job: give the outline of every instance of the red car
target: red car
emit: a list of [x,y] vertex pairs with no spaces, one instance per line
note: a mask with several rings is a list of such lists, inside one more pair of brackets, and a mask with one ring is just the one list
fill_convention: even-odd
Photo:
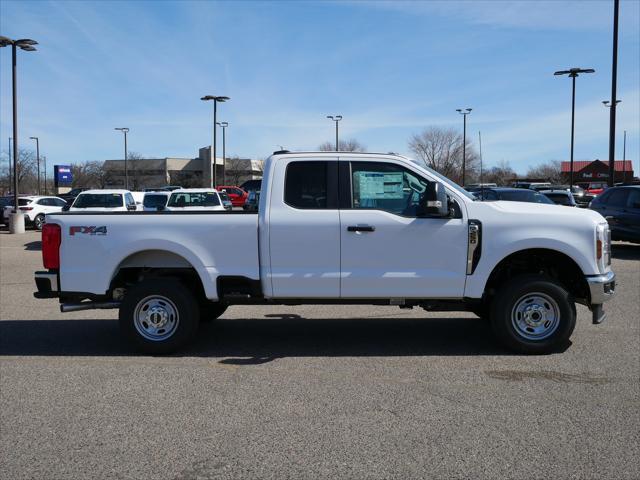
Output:
[[233,207],[242,207],[245,203],[248,196],[248,193],[236,186],[218,186],[217,189],[221,191],[224,190],[227,194],[232,203]]
[[591,182],[585,187],[583,187],[587,193],[591,194],[592,195],[596,195],[596,196],[602,193],[607,187],[607,183],[595,182]]

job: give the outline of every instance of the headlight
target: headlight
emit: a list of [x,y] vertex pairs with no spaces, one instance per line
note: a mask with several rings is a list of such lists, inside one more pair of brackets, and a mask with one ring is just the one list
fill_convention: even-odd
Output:
[[608,224],[599,224],[596,228],[596,259],[600,273],[605,273],[606,269],[611,263],[611,236]]

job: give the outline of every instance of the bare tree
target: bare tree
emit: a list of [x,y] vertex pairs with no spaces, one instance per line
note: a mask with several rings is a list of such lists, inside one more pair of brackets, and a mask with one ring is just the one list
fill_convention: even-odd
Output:
[[509,162],[502,160],[498,165],[491,167],[483,172],[483,177],[482,181],[485,183],[495,183],[499,186],[507,186],[511,180],[517,177],[516,173],[510,166]]
[[[18,149],[17,174],[20,194],[35,193],[37,190],[37,162],[34,150]],[[13,191],[13,185],[9,185],[9,181],[13,175],[13,171],[9,174],[9,155],[7,151],[3,156],[6,157],[7,162],[3,162],[0,172],[0,189],[6,192]]]
[[532,179],[535,178],[544,179],[552,183],[557,184],[563,183],[563,177],[561,169],[561,161],[551,160],[542,164],[529,168],[527,172],[527,177]]
[[[352,139],[339,140],[338,145],[338,150],[344,152],[366,152],[366,146],[365,146],[355,139],[351,138]],[[319,151],[335,151],[335,142],[328,141],[321,144],[318,148]]]
[[[427,128],[422,132],[413,136],[410,140],[409,145],[410,150],[423,162],[429,167],[458,183],[462,184],[463,144],[463,135],[453,128],[444,128],[432,126]],[[470,183],[477,177],[479,157],[471,141],[467,137],[466,148],[466,167],[465,180]]]

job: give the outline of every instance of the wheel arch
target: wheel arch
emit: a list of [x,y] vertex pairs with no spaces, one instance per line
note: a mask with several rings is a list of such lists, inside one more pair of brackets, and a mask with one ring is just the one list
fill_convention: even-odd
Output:
[[183,254],[161,248],[148,248],[134,251],[125,256],[112,271],[110,279],[109,292],[113,292],[114,288],[125,287],[133,283],[137,283],[147,278],[169,277],[178,278],[195,289],[197,293],[207,298],[211,293],[206,287],[213,284],[213,292],[217,295],[215,288],[215,282],[211,282],[207,269],[198,262],[193,261],[193,258],[188,258]]
[[589,288],[583,272],[577,262],[565,253],[550,248],[527,248],[511,253],[498,262],[489,275],[483,290],[483,301],[489,299],[495,295],[496,289],[510,278],[522,274],[539,274],[552,278],[560,283],[580,303],[589,303]]

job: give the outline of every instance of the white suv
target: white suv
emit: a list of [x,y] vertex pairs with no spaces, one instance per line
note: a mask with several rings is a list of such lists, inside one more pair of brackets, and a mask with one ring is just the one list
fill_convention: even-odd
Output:
[[[25,216],[25,223],[33,225],[37,230],[41,230],[44,223],[46,214],[61,212],[63,207],[68,204],[63,199],[53,196],[27,196],[18,198],[19,209]],[[8,219],[13,209],[13,205],[4,207],[4,218]]]

